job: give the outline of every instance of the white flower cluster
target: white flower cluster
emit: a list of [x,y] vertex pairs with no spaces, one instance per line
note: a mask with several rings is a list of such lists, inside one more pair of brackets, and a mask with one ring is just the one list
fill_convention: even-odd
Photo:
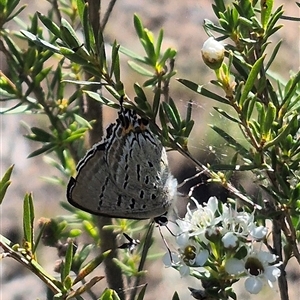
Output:
[[166,266],[171,266],[178,270],[182,276],[186,276],[190,275],[203,280],[212,280],[220,283],[220,288],[226,286],[230,286],[241,278],[246,276],[245,286],[246,290],[252,294],[256,294],[260,292],[264,284],[267,283],[272,287],[272,283],[280,276],[280,263],[276,263],[276,256],[264,251],[254,249],[254,244],[258,244],[258,249],[262,247],[262,240],[267,236],[267,228],[263,226],[258,226],[254,220],[254,214],[250,214],[244,211],[237,211],[227,204],[223,204],[215,197],[211,197],[204,206],[200,205],[195,201],[196,208],[192,210],[188,204],[187,213],[184,219],[177,221],[179,229],[179,233],[176,237],[176,242],[178,246],[178,252],[166,253],[163,259]]

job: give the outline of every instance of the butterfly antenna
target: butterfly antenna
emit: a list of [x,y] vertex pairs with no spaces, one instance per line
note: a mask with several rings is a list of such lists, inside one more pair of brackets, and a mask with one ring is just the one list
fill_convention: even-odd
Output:
[[[173,264],[174,262],[172,257],[172,253],[169,246],[168,245],[168,244],[162,233],[161,228],[162,227],[158,225],[159,232],[164,243],[167,249],[168,253],[170,257],[171,263]],[[169,231],[172,235],[173,235],[173,234],[167,226],[165,226]]]

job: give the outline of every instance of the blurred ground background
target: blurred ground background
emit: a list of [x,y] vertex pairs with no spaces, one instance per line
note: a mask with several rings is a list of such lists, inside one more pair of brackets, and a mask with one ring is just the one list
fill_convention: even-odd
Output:
[[[138,13],[146,27],[156,33],[163,27],[165,34],[165,46],[172,46],[178,50],[176,61],[177,77],[187,78],[200,84],[206,83],[213,78],[213,73],[207,69],[201,59],[200,50],[204,41],[207,37],[202,27],[204,18],[213,19],[211,5],[212,1],[204,1],[190,0],[183,1],[167,0],[123,0],[117,2],[106,29],[106,36],[108,44],[116,39],[120,44],[132,50],[142,54],[142,50],[135,35],[133,24],[133,14]],[[27,159],[28,154],[40,146],[28,141],[22,136],[27,133],[24,122],[32,126],[43,123],[43,119],[28,115],[0,115],[1,131],[1,175],[11,164],[15,164],[12,181],[3,205],[0,206],[0,232],[15,242],[21,242],[22,210],[22,202],[25,192],[33,192],[37,219],[41,217],[52,217],[66,213],[59,205],[59,201],[65,201],[65,189],[48,183],[41,177],[60,175],[40,157]],[[209,130],[207,124],[212,123],[222,124],[224,120],[217,116],[212,108],[215,104],[185,89],[174,80],[171,84],[171,95],[177,102],[184,113],[188,101],[193,98],[194,104],[193,116],[197,125],[193,131],[190,141],[190,151],[204,163],[215,159],[221,155],[226,155],[222,142],[218,140],[216,135]],[[0,298],[4,300],[15,300],[46,299],[44,285],[33,275],[9,259],[0,261]],[[192,299],[186,286],[198,287],[198,282],[194,280],[181,279],[178,273],[174,270],[165,268],[160,260],[149,263],[147,300],[158,299],[171,299],[174,290],[178,291],[181,300]],[[285,26],[272,39],[274,46],[279,39],[283,39],[283,44],[274,71],[280,73],[281,77],[287,79],[291,70],[296,72],[299,68],[299,42],[299,23],[294,22],[280,21]],[[174,174],[180,182],[185,176],[194,172],[192,166],[176,153],[171,153],[170,158],[170,164]],[[299,265],[294,270],[291,263],[288,269],[291,299],[299,299],[300,288],[299,284],[300,276]],[[126,67],[126,57],[122,56],[124,64],[121,76],[130,97],[133,97],[133,83],[139,79],[138,75]],[[24,23],[35,10],[44,12],[49,4],[44,0],[22,1],[29,4],[22,16]],[[55,249],[44,249],[40,253],[39,259],[48,271],[52,273],[56,257]],[[271,290],[267,289],[262,295],[249,297],[240,287],[239,300],[264,299],[271,296],[273,300],[280,299],[277,288]],[[299,10],[293,1],[286,1],[284,7],[287,15],[300,17]],[[207,200],[207,195],[217,193],[214,186],[197,192],[201,202]],[[105,109],[104,127],[115,117],[115,110]],[[7,70],[6,61],[0,55],[0,70]],[[157,252],[165,252],[165,247],[157,238]],[[17,30],[18,26],[11,21],[10,30]],[[105,287],[105,283],[98,283],[100,292]],[[104,8],[109,1],[103,1]],[[278,0],[275,7],[281,4]],[[97,275],[102,275],[100,270]]]

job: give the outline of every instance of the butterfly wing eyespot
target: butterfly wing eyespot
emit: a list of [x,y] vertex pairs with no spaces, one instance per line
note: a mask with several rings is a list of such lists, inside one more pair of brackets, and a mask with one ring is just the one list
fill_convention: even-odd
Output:
[[137,117],[135,111],[123,108],[123,100],[120,100],[121,108],[118,114],[118,118],[115,123],[109,125],[106,131],[106,136],[98,143],[93,146],[79,162],[76,168],[77,174],[76,178],[71,177],[67,187],[67,199],[73,206],[93,214],[120,218],[139,219],[153,218],[164,214],[170,208],[177,191],[177,182],[169,172],[168,163],[166,152],[159,139],[148,129],[148,121]]

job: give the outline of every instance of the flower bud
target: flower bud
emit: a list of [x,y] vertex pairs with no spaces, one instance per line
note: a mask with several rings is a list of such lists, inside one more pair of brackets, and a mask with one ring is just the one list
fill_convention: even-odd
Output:
[[202,57],[206,65],[212,69],[219,69],[222,64],[224,57],[225,49],[223,45],[212,37],[209,37],[204,43],[202,49],[201,48]]

